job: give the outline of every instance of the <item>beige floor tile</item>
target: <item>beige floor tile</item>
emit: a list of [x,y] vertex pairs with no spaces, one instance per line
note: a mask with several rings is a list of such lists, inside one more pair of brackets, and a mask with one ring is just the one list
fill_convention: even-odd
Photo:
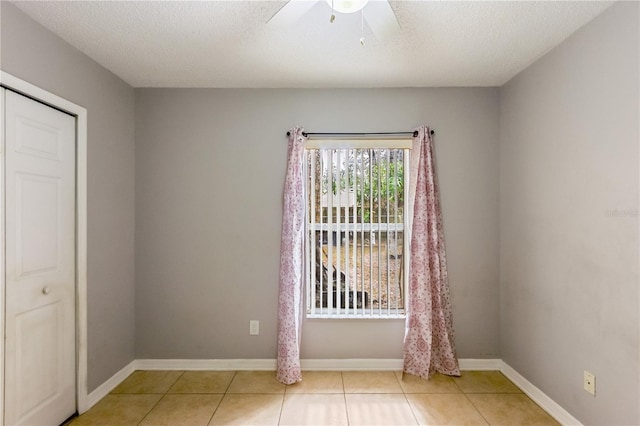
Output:
[[94,425],[102,426],[135,425],[210,425],[229,424],[252,425],[304,425],[403,425],[407,424],[470,425],[558,425],[556,421],[524,394],[499,371],[465,371],[459,379],[437,374],[428,381],[417,377],[388,371],[368,372],[304,372],[302,383],[286,387],[278,382],[273,371],[222,372],[218,371],[136,371],[88,412],[70,422],[73,426]]
[[486,425],[488,424],[474,406],[467,398],[464,394],[410,394],[406,396],[420,425],[435,425],[442,426],[449,425],[453,426],[474,425]]
[[503,425],[524,425],[529,426],[558,425],[558,423],[547,413],[524,394],[469,394],[468,397],[483,416],[492,426]]
[[499,371],[462,371],[460,377],[453,378],[455,384],[465,393],[521,393],[521,391]]
[[166,394],[144,419],[140,424],[146,426],[178,426],[182,425],[187,426],[207,426],[223,396],[222,394]]
[[117,387],[111,393],[141,394],[162,393],[166,393],[169,389],[183,373],[182,371],[135,371]]
[[170,389],[168,393],[225,393],[235,374],[235,371],[186,371],[175,383]]
[[279,425],[288,425],[297,426],[310,425],[319,426],[321,425],[334,426],[348,425],[345,398],[343,393],[338,394],[290,394],[285,396],[284,403],[282,409]]
[[211,420],[210,425],[277,425],[279,420],[284,395],[254,394],[226,394],[222,400]]
[[388,426],[407,425],[418,425],[407,400],[403,394],[345,394],[349,425],[365,425],[369,426],[380,425]]
[[137,425],[152,409],[163,395],[157,394],[131,395],[117,395],[111,394],[106,396],[88,411],[72,421],[71,425],[76,426],[118,426]]
[[406,373],[396,372],[396,376],[400,383],[402,390],[406,393],[440,393],[444,394],[461,393],[460,389],[455,384],[452,378],[448,376],[440,374],[436,374],[428,380]]
[[303,372],[303,381],[286,387],[286,394],[297,393],[343,393],[344,391],[341,372],[337,371],[310,371],[306,372]]
[[276,380],[275,372],[271,371],[238,371],[234,377],[226,393],[253,393],[257,394],[268,393],[277,394],[284,393],[286,386]]
[[394,372],[390,371],[346,371],[342,373],[345,393],[402,393],[402,389]]

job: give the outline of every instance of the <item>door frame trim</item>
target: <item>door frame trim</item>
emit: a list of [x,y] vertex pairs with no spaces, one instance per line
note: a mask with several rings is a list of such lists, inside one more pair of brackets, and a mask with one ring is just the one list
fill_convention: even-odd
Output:
[[[87,352],[87,203],[87,110],[83,107],[27,82],[4,71],[0,70],[0,85],[60,110],[67,112],[76,118],[76,260],[76,394],[76,409],[80,415],[88,409]],[[0,245],[0,256],[2,260],[0,264],[0,329],[4,336],[5,306],[5,265],[4,240]],[[4,207],[4,146],[0,143],[0,190],[2,194],[0,205]],[[4,413],[4,365],[0,365],[0,412]],[[0,213],[1,233],[4,237],[5,210],[3,207]],[[0,359],[4,360],[4,339],[0,339]],[[4,104],[0,110],[4,112]],[[0,419],[1,424],[5,419]]]

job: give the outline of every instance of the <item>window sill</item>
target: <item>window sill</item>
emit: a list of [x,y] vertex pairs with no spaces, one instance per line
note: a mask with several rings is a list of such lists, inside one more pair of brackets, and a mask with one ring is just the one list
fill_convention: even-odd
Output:
[[378,320],[391,319],[406,319],[406,313],[402,313],[394,314],[396,313],[386,314],[364,314],[360,313],[356,314],[327,314],[311,313],[307,313],[306,316],[307,319],[348,319],[346,320],[355,319],[366,319]]

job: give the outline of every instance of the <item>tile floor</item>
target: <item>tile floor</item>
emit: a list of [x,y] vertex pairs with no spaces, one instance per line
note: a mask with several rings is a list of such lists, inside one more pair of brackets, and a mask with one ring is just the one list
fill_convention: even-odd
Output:
[[398,372],[385,371],[373,372],[304,372],[304,382],[289,386],[278,383],[273,371],[136,371],[90,410],[71,422],[72,426],[93,425],[107,426],[125,425],[386,425],[558,425],[556,421],[524,394],[499,371],[464,371],[459,379],[438,375],[428,381]]

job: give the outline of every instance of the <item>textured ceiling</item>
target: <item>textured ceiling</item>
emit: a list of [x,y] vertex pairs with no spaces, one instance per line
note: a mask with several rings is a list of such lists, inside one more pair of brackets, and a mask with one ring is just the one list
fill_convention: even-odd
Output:
[[390,1],[401,28],[398,34],[379,40],[365,24],[366,46],[360,46],[361,18],[359,13],[338,16],[334,24],[329,23],[330,7],[322,0],[292,25],[269,25],[265,23],[287,2],[281,1],[212,1],[206,2],[160,1],[122,2],[73,1],[13,2],[23,11],[134,87],[379,87],[500,86],[608,7],[613,2],[563,1],[508,1],[504,2]]

